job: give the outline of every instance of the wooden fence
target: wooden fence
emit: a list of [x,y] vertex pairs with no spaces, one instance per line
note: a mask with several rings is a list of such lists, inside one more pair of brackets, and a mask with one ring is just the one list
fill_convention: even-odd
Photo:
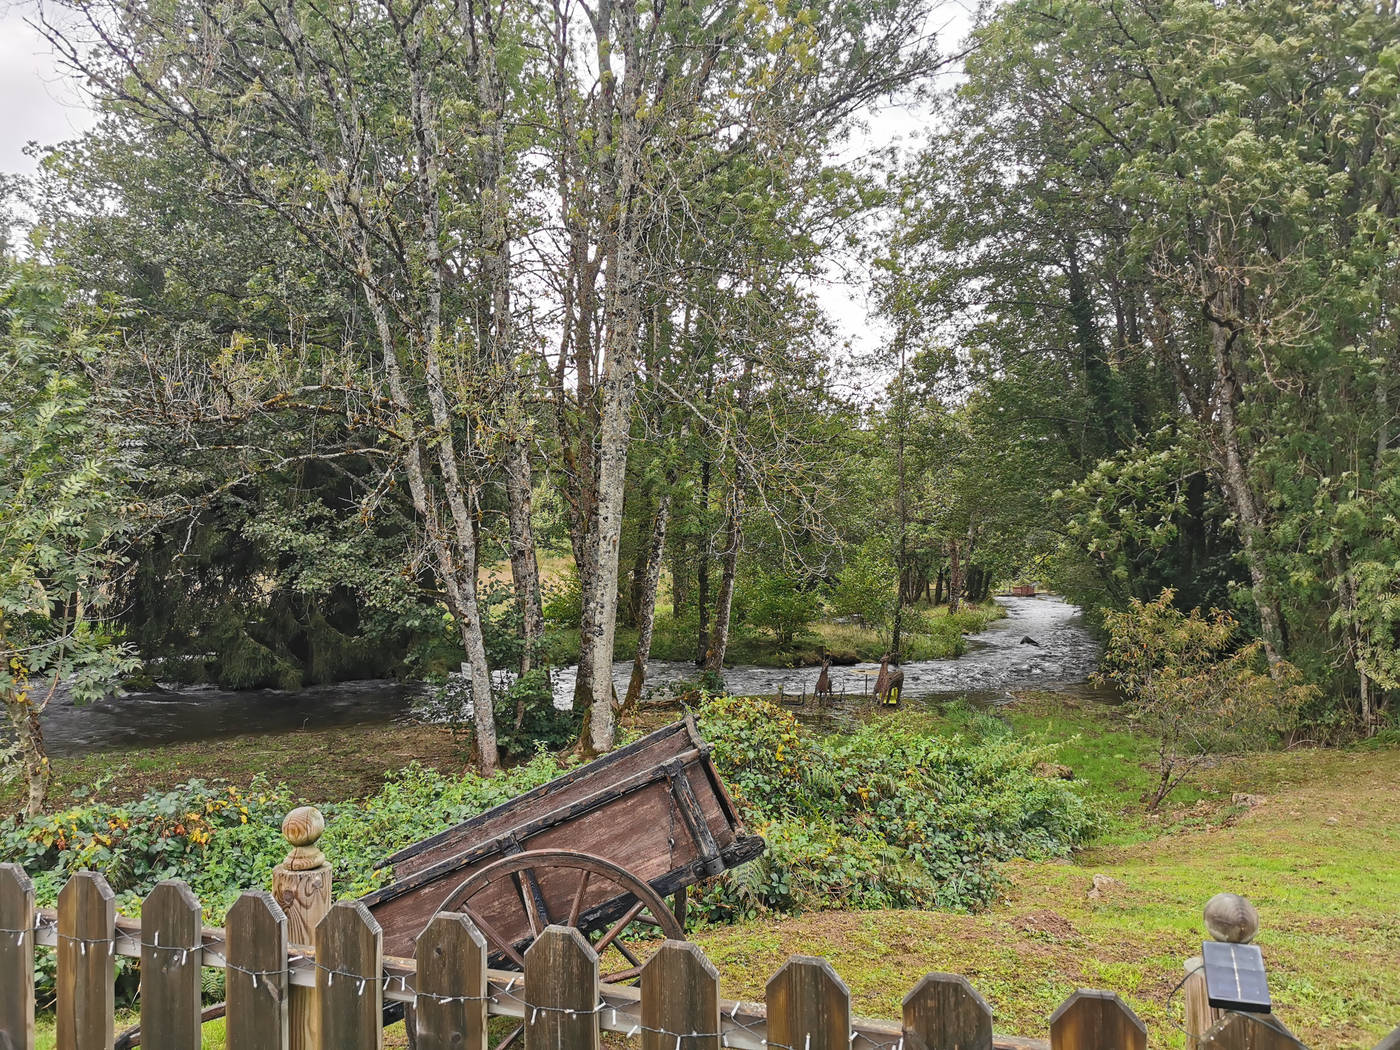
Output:
[[[114,1041],[114,957],[140,958],[142,1044],[155,1050],[194,1050],[201,1045],[201,968],[226,971],[227,1050],[377,1050],[381,1045],[384,1002],[402,1002],[416,1008],[418,1050],[488,1050],[488,1018],[512,1018],[523,1030],[525,1050],[591,1050],[601,1045],[601,1032],[621,1033],[647,1050],[717,1050],[721,1047],[788,1050],[1030,1050],[1046,1041],[993,1036],[991,1009],[963,977],[930,973],[906,995],[899,1023],[852,1018],[849,992],[827,960],[794,956],[768,982],[764,1003],[724,1000],[719,995],[719,976],[696,945],[668,940],[646,962],[638,988],[599,984],[598,957],[578,930],[549,927],[526,953],[524,974],[487,969],[486,941],[465,915],[439,914],[418,940],[416,960],[383,957],[381,928],[360,902],[333,904],[314,929],[314,946],[289,944],[287,916],[268,891],[247,891],[233,906],[223,930],[202,927],[200,904],[183,881],[162,882],[144,901],[139,921],[116,915],[114,894],[100,874],[75,874],[60,892],[57,911],[35,908],[31,882],[17,865],[0,865],[0,1050],[31,1050],[35,1045],[35,947],[57,950],[57,1050],[110,1050]],[[1115,994],[1082,989],[1068,998],[1046,1024],[1049,1050],[1143,1050],[1148,1042],[1144,1025]],[[1221,1050],[1297,1050],[1302,1045],[1268,1017],[1229,1013],[1196,1043]],[[309,995],[315,1021],[308,1046],[297,1048],[288,1003],[297,994]]]

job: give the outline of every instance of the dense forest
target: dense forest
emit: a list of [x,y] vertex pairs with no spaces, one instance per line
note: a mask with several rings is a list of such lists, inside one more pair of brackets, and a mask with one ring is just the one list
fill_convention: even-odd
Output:
[[[548,668],[576,661],[584,749],[612,747],[617,706],[638,696],[654,641],[720,675],[741,628],[791,642],[821,610],[876,626],[898,661],[916,616],[952,614],[1013,580],[1039,580],[1100,617],[1169,592],[1176,607],[1228,610],[1268,667],[1312,684],[1297,730],[1316,740],[1373,732],[1392,717],[1400,682],[1400,498],[1397,165],[1400,161],[1400,23],[1392,0],[1012,0],[983,12],[967,41],[939,39],[927,0],[697,4],[658,0],[296,2],[70,0],[38,14],[55,49],[93,92],[97,129],[45,153],[37,179],[0,185],[5,227],[0,533],[0,682],[32,800],[47,776],[37,712],[56,681],[95,697],[123,676],[277,686],[469,668],[481,768],[498,766],[498,734],[549,691]],[[878,347],[845,348],[814,292],[837,261],[870,276]],[[886,105],[915,99],[929,118],[917,150],[866,150]],[[625,697],[613,685],[620,629],[637,668]]]

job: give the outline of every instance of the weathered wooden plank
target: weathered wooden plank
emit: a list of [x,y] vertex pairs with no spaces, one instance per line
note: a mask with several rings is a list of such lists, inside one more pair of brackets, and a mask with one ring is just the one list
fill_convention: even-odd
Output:
[[525,953],[525,1050],[600,1050],[600,1022],[595,1008],[598,1002],[598,957],[583,937],[575,928],[553,925],[546,928]]
[[848,1050],[850,1039],[850,998],[848,990],[826,959],[793,955],[767,984],[768,1042],[808,1050]]
[[903,1000],[903,1022],[905,1045],[910,1050],[991,1050],[993,1043],[993,1015],[989,1006],[963,976],[944,973],[931,973],[922,978]]
[[[324,829],[324,816],[313,807],[298,807],[287,814],[283,822],[283,833],[291,848],[286,858],[273,869],[271,886],[274,898],[286,916],[288,940],[294,944],[313,945],[317,926],[330,909],[333,897],[333,869],[316,845]],[[319,1009],[311,990],[293,985],[288,994],[289,1037],[291,1050],[311,1050],[319,1045]]]
[[1278,1019],[1268,1014],[1231,1012],[1226,1014],[1207,1031],[1198,1044],[1199,1050],[1297,1050],[1301,1045]]
[[33,1050],[35,1043],[34,978],[34,893],[32,883],[20,866],[0,863],[0,1046],[8,1050]]
[[110,1050],[114,1042],[115,970],[113,939],[115,920],[115,896],[105,879],[97,873],[83,871],[71,877],[60,892],[58,902],[56,1009],[57,1050]]
[[487,941],[465,915],[444,913],[436,916],[419,938],[417,944],[416,1050],[484,1050],[487,1046]]
[[227,947],[226,1001],[227,1005],[226,1050],[287,1050],[289,1043],[289,982],[287,968],[288,946],[287,917],[271,894],[265,891],[250,891],[242,894],[229,912],[226,921]]
[[1210,1007],[1202,959],[1199,955],[1186,960],[1187,975],[1183,981],[1181,993],[1184,1010],[1185,1026],[1188,1042],[1200,1039],[1210,1027],[1224,1016],[1224,1011]]
[[319,1046],[325,1050],[380,1050],[382,1043],[383,960],[381,928],[363,904],[357,901],[343,901],[335,903],[316,928],[317,994],[319,1005]]
[[720,1046],[720,1015],[719,974],[697,945],[668,939],[645,964],[641,972],[642,1050],[717,1050]]
[[177,879],[158,883],[142,904],[142,943],[140,989],[140,1013],[143,1044],[163,1050],[199,1050],[201,1043],[201,998],[202,928],[200,904],[186,883]]
[[1146,1028],[1132,1010],[1114,993],[1096,990],[1081,989],[1075,992],[1055,1011],[1050,1020],[1051,1050],[1146,1050]]

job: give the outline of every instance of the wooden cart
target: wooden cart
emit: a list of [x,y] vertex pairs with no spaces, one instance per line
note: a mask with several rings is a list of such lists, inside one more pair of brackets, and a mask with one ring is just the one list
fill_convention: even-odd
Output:
[[395,854],[382,863],[393,868],[395,882],[362,898],[384,930],[385,954],[412,956],[416,937],[440,911],[467,913],[488,942],[492,966],[521,969],[528,944],[549,924],[572,925],[591,938],[603,964],[603,980],[618,982],[636,978],[642,963],[625,938],[634,925],[672,938],[683,939],[685,890],[700,880],[755,858],[765,848],[762,838],[748,835],[710,759],[710,749],[689,717]]

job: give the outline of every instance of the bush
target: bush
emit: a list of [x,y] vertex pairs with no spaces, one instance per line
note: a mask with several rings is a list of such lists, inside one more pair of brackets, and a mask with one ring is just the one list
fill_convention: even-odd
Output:
[[811,738],[790,715],[769,702],[745,698],[722,698],[709,703],[700,712],[702,731],[714,748],[714,759],[752,830],[768,839],[768,852],[753,864],[721,875],[700,896],[700,909],[710,919],[723,920],[762,912],[827,908],[976,907],[989,903],[1000,884],[996,863],[1011,858],[1061,856],[1086,838],[1094,826],[1088,808],[1071,785],[1038,777],[1036,767],[1047,755],[1000,732],[973,739],[922,736],[885,721],[869,724],[846,736]]
[[883,545],[868,541],[856,551],[841,569],[829,602],[832,613],[838,617],[852,617],[862,624],[875,629],[884,637],[891,627],[897,597],[896,588],[897,575],[893,563]]
[[559,583],[545,586],[542,606],[542,610],[547,626],[555,628],[579,628],[581,624],[583,599],[581,584],[576,569],[570,568]]
[[578,739],[582,726],[583,710],[561,709],[554,707],[552,682],[548,668],[537,668],[518,678],[508,689],[498,692],[494,700],[494,707],[498,746],[505,757],[512,760],[533,754],[539,750],[556,751],[568,747]]
[[1147,806],[1153,810],[1213,753],[1235,752],[1265,747],[1292,725],[1301,706],[1318,693],[1315,687],[1303,683],[1301,672],[1283,660],[1266,669],[1260,640],[1238,645],[1239,624],[1219,609],[1203,615],[1198,608],[1186,615],[1172,606],[1174,591],[1167,589],[1152,603],[1133,599],[1125,611],[1103,610],[1103,623],[1109,637],[1099,680],[1115,683],[1128,698],[1130,716],[1159,743],[1158,782]]
[[740,588],[736,600],[743,621],[756,628],[771,631],[780,644],[789,644],[817,618],[819,602],[813,593],[801,589],[802,581],[787,575],[758,572],[746,579]]

